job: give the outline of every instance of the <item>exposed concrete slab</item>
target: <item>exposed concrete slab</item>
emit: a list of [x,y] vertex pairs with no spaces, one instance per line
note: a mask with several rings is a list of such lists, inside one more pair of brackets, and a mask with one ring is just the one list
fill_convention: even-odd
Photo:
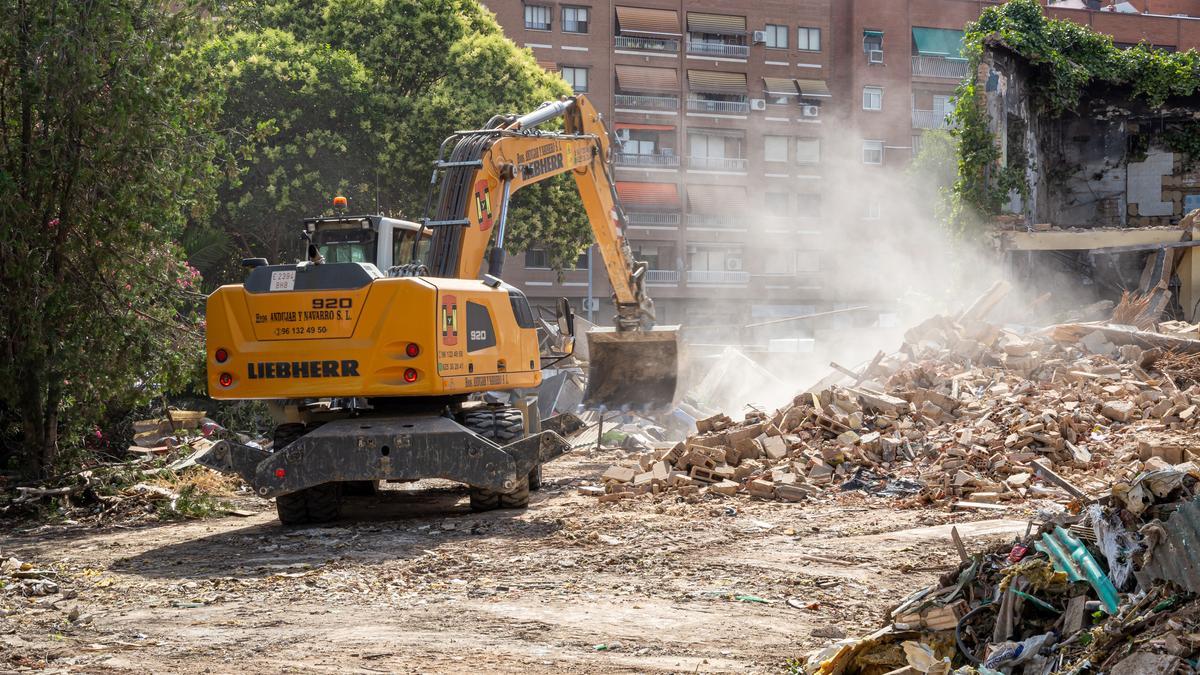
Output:
[[1127,202],[1137,205],[1138,216],[1170,216],[1175,212],[1172,202],[1162,200],[1162,177],[1173,174],[1174,153],[1155,150],[1150,150],[1144,162],[1129,162],[1128,167],[1128,181]]

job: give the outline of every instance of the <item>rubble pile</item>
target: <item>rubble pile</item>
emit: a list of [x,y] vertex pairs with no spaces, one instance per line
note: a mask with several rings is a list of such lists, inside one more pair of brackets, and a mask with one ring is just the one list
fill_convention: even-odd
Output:
[[1024,334],[973,318],[970,311],[962,318],[934,317],[908,331],[901,349],[888,357],[881,353],[859,373],[844,368],[772,415],[753,411],[740,423],[720,414],[697,422],[697,433],[677,445],[658,444],[629,463],[608,468],[600,485],[585,486],[581,492],[612,502],[642,494],[673,493],[695,499],[706,493],[798,501],[832,489],[861,490],[884,496],[908,498],[912,504],[945,504],[957,509],[1000,510],[1031,499],[1080,500],[1163,463],[1178,463],[1186,459],[1188,441],[1200,420],[1200,343],[1177,325],[1169,335],[1104,324],[1066,324]]
[[1155,456],[1130,480],[1121,481],[1099,499],[1080,501],[1045,517],[1022,539],[970,555],[959,545],[960,564],[932,585],[915,592],[890,611],[886,625],[866,637],[844,640],[813,653],[806,662],[806,673],[827,675],[864,672],[923,673],[1108,673],[1112,675],[1193,672],[1200,652],[1200,597],[1200,552],[1193,544],[1200,521],[1200,468],[1192,460],[1173,465]]
[[[215,507],[214,495],[227,496],[237,486],[238,480],[221,476],[198,465],[195,461],[224,437],[264,447],[270,442],[230,432],[201,412],[169,409],[161,417],[134,422],[134,443],[125,453],[133,459],[116,462],[94,462],[84,469],[33,484],[15,485],[8,494],[0,493],[0,517],[35,516],[43,506],[52,506],[62,516],[72,521],[85,521],[94,524],[115,520],[128,521],[149,517],[201,515]],[[238,509],[224,509],[230,513],[250,515]]]

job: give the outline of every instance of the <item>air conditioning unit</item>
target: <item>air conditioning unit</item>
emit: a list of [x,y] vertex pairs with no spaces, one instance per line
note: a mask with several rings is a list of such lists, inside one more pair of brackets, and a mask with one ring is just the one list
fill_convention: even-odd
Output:
[[765,111],[767,108],[767,103],[765,99],[750,99],[750,109],[757,111]]
[[753,31],[752,37],[754,44],[765,44],[766,40],[766,32],[761,30],[756,30],[758,31]]
[[623,143],[629,141],[630,137],[630,131],[628,128],[616,129],[616,135],[617,139]]
[[801,105],[801,112],[802,116],[807,117],[819,117],[820,113],[820,106],[814,105]]
[[869,50],[867,54],[868,54],[868,63],[873,64],[883,64],[883,50]]
[[742,271],[742,258],[731,258],[726,258],[726,271]]
[[600,307],[600,302],[598,298],[583,298],[581,301],[581,308],[585,311],[599,311]]

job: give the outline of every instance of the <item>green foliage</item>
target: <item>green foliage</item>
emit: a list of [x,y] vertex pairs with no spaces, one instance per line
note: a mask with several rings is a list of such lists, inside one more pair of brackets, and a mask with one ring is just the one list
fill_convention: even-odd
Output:
[[[456,130],[482,127],[494,114],[530,111],[542,102],[571,94],[563,80],[542,70],[527,49],[521,49],[504,36],[493,15],[475,0],[275,0],[234,5],[227,23],[245,30],[216,38],[200,52],[215,81],[223,84],[223,115],[230,161],[213,228],[194,228],[189,244],[198,265],[202,256],[223,257],[224,278],[236,279],[230,260],[254,254],[274,259],[294,257],[295,229],[300,217],[322,212],[335,192],[347,194],[355,212],[381,212],[411,219],[423,217],[430,168],[442,140]],[[507,243],[512,252],[534,244],[548,249],[552,266],[565,267],[590,243],[590,232],[572,180],[566,176],[514,194]]]
[[[986,44],[1002,45],[1026,60],[1031,66],[1030,90],[1035,115],[1045,118],[1076,111],[1087,89],[1096,85],[1129,86],[1133,96],[1154,107],[1172,97],[1193,95],[1200,86],[1200,56],[1196,52],[1166,53],[1142,44],[1128,50],[1115,47],[1111,37],[1069,21],[1046,18],[1037,0],[1015,0],[985,9],[977,21],[967,26],[963,51],[968,60],[970,73],[976,73]],[[997,214],[1011,192],[1026,193],[1025,160],[1011,157],[1007,167],[999,167],[1000,152],[988,128],[989,117],[983,107],[979,81],[970,76],[958,88],[954,119],[960,141],[959,176],[954,188],[955,199],[954,218],[960,229],[973,213],[982,216]],[[1193,141],[1177,141],[1191,148]]]
[[939,221],[945,221],[948,216],[948,210],[953,204],[953,186],[956,179],[959,149],[959,139],[947,130],[927,130],[921,137],[920,148],[908,169],[910,189],[914,191],[913,203],[933,204],[934,214]]
[[1200,157],[1200,122],[1190,121],[1185,123],[1179,124],[1165,130],[1160,137],[1170,151],[1181,154],[1183,158],[1183,171],[1192,171]]
[[5,296],[0,312],[0,435],[19,442],[7,448],[8,460],[32,475],[52,471],[62,446],[77,446],[104,412],[125,407],[187,381],[199,362],[198,273],[184,264],[174,240],[188,219],[204,217],[214,177],[211,98],[205,88],[197,87],[180,49],[203,23],[178,2],[169,13],[157,3],[82,3],[69,0],[0,0],[6,21],[0,26],[0,284]]
[[219,35],[189,54],[203,67],[221,105],[220,127],[224,138],[224,169],[215,210],[210,220],[192,223],[184,237],[192,262],[211,280],[238,278],[237,259],[254,254],[273,260],[292,260],[300,254],[296,231],[301,218],[323,213],[336,193],[347,196],[359,212],[374,210],[375,167],[368,109],[371,105],[367,71],[352,53],[299,41],[290,33],[268,28],[257,32],[238,31]]

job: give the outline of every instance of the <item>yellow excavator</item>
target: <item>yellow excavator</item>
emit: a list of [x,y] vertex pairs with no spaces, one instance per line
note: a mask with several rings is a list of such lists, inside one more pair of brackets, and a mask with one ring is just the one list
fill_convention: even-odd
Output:
[[[653,303],[643,287],[647,264],[635,261],[623,236],[625,224],[610,171],[611,141],[601,116],[583,95],[546,103],[530,114],[493,117],[483,129],[455,133],[443,143],[432,176],[426,216],[419,224],[385,217],[340,215],[303,221],[308,259],[294,264],[269,264],[259,257],[242,262],[250,268],[244,283],[219,287],[207,300],[207,385],[213,399],[266,399],[278,426],[270,450],[222,440],[199,461],[208,467],[242,476],[261,497],[275,498],[279,519],[287,525],[336,519],[343,496],[373,492],[381,482],[442,478],[468,484],[472,509],[523,508],[540,482],[540,466],[570,449],[561,434],[574,418],[539,420],[534,393],[542,378],[537,323],[523,292],[501,280],[510,197],[518,189],[567,172],[574,177],[612,287],[616,312],[612,327],[588,332],[588,381],[584,405],[602,409],[664,410],[676,400],[679,355],[677,327],[655,327]],[[559,310],[570,344],[575,335],[570,307]],[[542,131],[537,127],[561,116],[563,132]]]

